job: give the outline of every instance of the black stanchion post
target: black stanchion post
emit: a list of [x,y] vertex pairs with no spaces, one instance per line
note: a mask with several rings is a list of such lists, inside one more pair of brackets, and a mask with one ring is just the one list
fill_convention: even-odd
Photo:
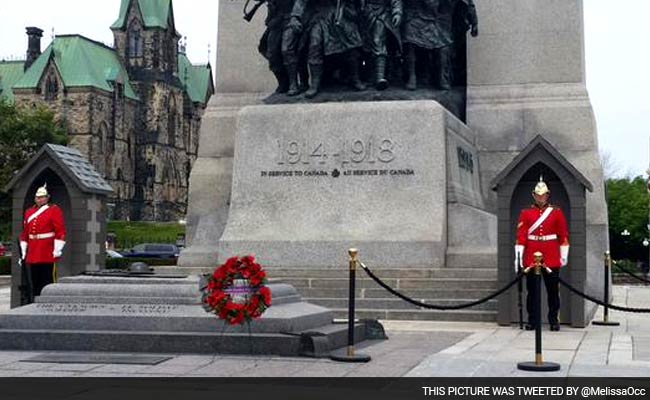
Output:
[[618,326],[621,324],[619,322],[609,321],[609,308],[606,304],[609,304],[609,283],[610,279],[611,271],[612,260],[610,251],[605,252],[604,265],[604,292],[603,301],[606,305],[604,305],[603,317],[603,321],[593,321],[591,324],[601,326]]
[[330,358],[335,361],[346,362],[356,362],[354,363],[368,362],[372,359],[370,356],[356,353],[355,348],[355,313],[356,271],[358,263],[358,249],[350,249],[349,252],[350,257],[349,270],[349,304],[348,327],[348,345],[344,352],[335,352],[331,353]]
[[[535,332],[535,362],[522,362],[518,364],[518,369],[526,371],[547,372],[557,371],[561,368],[559,364],[550,362],[544,362],[542,350],[542,322],[541,311],[542,305],[541,286],[543,262],[543,254],[538,252],[534,254],[535,259],[534,274],[534,283],[535,291],[534,296],[535,306],[534,318],[536,327]],[[526,269],[528,273],[533,267]]]

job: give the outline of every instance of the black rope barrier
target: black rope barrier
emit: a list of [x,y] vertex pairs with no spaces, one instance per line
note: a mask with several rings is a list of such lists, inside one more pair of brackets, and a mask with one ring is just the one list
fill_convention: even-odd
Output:
[[428,304],[412,299],[405,295],[397,291],[386,284],[371,271],[367,266],[362,263],[359,264],[372,280],[395,296],[409,303],[423,308],[435,310],[457,310],[474,307],[474,306],[479,305],[495,298],[502,294],[511,288],[523,278],[523,274],[519,273],[515,279],[498,291],[485,298],[472,302],[464,304],[444,306],[440,305]]
[[632,308],[614,305],[605,302],[597,299],[582,292],[576,289],[568,283],[561,278],[559,278],[559,282],[569,290],[575,294],[584,298],[594,303],[604,307],[608,307],[612,309],[624,312],[637,313],[650,313],[650,309],[646,308]]
[[623,268],[620,264],[616,263],[616,264],[620,270],[624,272],[626,274],[640,281],[645,283],[650,284],[650,280],[648,280],[638,276],[632,272]]

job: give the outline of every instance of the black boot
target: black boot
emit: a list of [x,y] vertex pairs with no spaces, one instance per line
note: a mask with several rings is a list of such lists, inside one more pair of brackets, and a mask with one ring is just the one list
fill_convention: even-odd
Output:
[[310,87],[305,94],[305,97],[310,99],[315,97],[319,93],[321,82],[322,75],[323,71],[323,67],[322,64],[310,64],[309,69],[311,77],[311,82]]
[[378,56],[375,60],[376,79],[375,81],[376,89],[382,91],[387,89],[390,83],[385,79],[386,63],[387,57],[383,56]]
[[349,63],[350,83],[354,89],[358,91],[362,91],[366,90],[366,86],[361,82],[359,72],[360,65],[359,58],[359,52],[356,50],[351,50],[349,57]]
[[406,89],[411,90],[417,90],[416,64],[415,50],[411,47],[408,51],[406,58],[406,62],[408,75],[408,79],[406,85],[405,84]]
[[438,75],[436,80],[437,85],[440,90],[451,90],[452,84],[452,76],[451,51],[449,47],[445,47],[438,50],[436,50],[438,54]]
[[287,73],[284,68],[278,68],[272,70],[273,73],[278,83],[278,87],[276,88],[275,93],[281,94],[282,93],[286,93],[289,89],[289,78]]
[[308,64],[306,63],[301,63],[303,62],[299,63],[299,72],[298,70],[300,80],[299,87],[300,92],[304,92],[308,90],[309,88],[309,75]]
[[300,92],[298,85],[297,64],[293,63],[285,65],[288,76],[289,86],[287,96],[297,96]]

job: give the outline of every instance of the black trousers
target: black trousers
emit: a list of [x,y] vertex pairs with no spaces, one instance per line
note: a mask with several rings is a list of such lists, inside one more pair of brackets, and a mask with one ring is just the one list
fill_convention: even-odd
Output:
[[33,292],[33,296],[40,296],[43,288],[48,285],[54,283],[54,264],[30,264],[29,267],[31,269],[31,273]]
[[[551,273],[544,271],[542,274],[547,293],[548,307],[548,321],[550,325],[559,324],[559,320],[558,318],[560,307],[559,284],[559,277],[560,269],[553,269]],[[526,276],[527,293],[526,306],[527,308],[529,324],[535,325],[534,315],[536,305],[534,300],[535,298],[535,276],[532,272]]]

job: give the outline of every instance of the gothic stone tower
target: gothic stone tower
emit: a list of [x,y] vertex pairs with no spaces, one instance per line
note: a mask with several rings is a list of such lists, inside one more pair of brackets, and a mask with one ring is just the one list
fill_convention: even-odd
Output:
[[127,71],[136,92],[140,98],[142,108],[136,123],[135,187],[132,218],[136,220],[171,220],[185,214],[186,204],[178,200],[187,198],[188,180],[193,154],[192,144],[197,142],[184,127],[184,85],[178,70],[179,51],[178,46],[180,35],[176,31],[171,0],[122,0],[119,18],[111,27],[114,33],[116,51]]

